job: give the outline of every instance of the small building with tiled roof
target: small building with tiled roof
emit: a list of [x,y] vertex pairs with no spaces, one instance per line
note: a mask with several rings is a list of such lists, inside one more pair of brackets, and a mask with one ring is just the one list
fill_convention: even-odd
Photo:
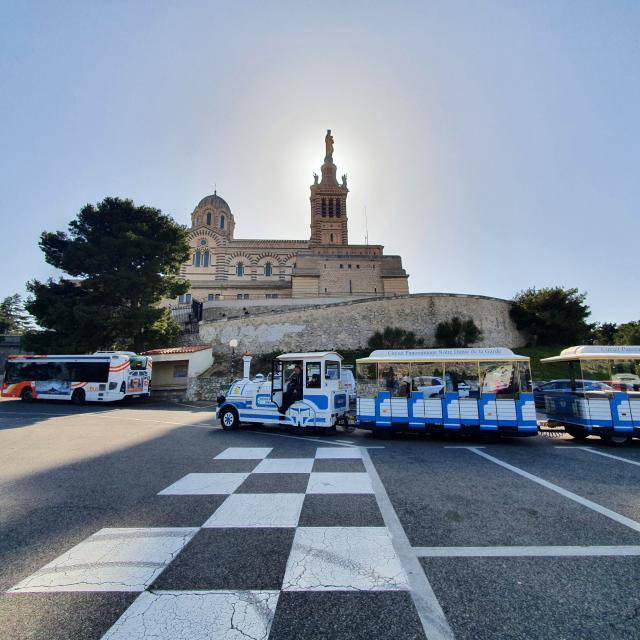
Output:
[[198,377],[214,365],[211,345],[189,345],[184,346],[155,349],[147,351],[142,355],[152,356],[152,369],[151,392],[174,392],[180,396],[187,390],[189,379]]

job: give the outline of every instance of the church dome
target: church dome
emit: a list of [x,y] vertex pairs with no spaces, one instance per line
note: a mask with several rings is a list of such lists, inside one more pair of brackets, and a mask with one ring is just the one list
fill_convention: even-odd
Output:
[[196,229],[202,227],[209,229],[218,235],[224,236],[230,239],[233,238],[235,223],[230,207],[225,200],[214,192],[214,194],[208,195],[201,199],[191,215],[192,221],[192,229]]
[[230,212],[230,207],[226,201],[215,193],[212,195],[208,195],[201,199],[197,206],[199,208],[209,206],[215,209],[223,208]]

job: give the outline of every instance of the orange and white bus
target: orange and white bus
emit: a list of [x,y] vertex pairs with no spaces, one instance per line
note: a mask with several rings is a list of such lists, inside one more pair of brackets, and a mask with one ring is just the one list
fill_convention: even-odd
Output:
[[1,396],[5,397],[20,398],[24,401],[39,399],[51,399],[70,400],[79,405],[87,401],[106,402],[120,400],[126,397],[148,397],[152,366],[151,358],[147,356],[138,356],[133,352],[97,352],[92,355],[10,355],[5,365]]

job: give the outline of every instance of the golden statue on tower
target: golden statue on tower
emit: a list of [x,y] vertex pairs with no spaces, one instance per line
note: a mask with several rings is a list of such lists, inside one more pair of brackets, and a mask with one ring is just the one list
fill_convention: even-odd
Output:
[[329,128],[325,137],[326,155],[325,159],[332,159],[334,148],[334,139]]

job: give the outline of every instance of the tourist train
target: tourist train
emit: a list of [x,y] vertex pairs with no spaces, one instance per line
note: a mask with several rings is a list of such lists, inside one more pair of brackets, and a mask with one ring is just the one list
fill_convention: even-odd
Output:
[[358,427],[382,434],[403,430],[451,433],[482,433],[513,436],[529,436],[537,434],[537,426],[529,359],[504,348],[465,348],[461,349],[430,349],[374,351],[371,356],[356,361],[356,398],[352,405],[342,383],[341,356],[334,352],[291,353],[279,356],[274,362],[270,378],[258,375],[251,381],[249,374],[251,356],[245,356],[243,378],[232,383],[226,396],[218,398],[217,415],[224,429],[233,429],[242,422],[289,426],[297,433],[308,433],[318,430],[330,433],[339,424],[355,423]]
[[592,435],[599,436],[606,442],[614,446],[626,446],[633,437],[640,437],[640,346],[575,346],[564,349],[559,355],[540,360],[553,375],[553,380],[540,384],[534,391],[536,406],[539,412],[545,417],[550,427],[562,427],[576,440],[583,440]]
[[356,360],[357,390],[356,423],[360,428],[380,433],[386,430],[419,431],[468,434],[472,433],[515,436],[533,436],[538,432],[532,387],[529,358],[515,354],[507,348],[455,348],[448,349],[377,350],[368,357]]
[[334,352],[311,352],[307,353],[288,353],[280,355],[273,361],[271,373],[267,379],[261,373],[250,379],[251,356],[247,355],[243,357],[244,370],[242,379],[236,380],[230,385],[227,395],[218,397],[218,405],[216,413],[224,429],[235,429],[241,422],[288,426],[295,433],[309,433],[318,430],[333,432],[338,423],[346,423],[349,406],[348,392],[343,388],[341,370],[342,357]]

